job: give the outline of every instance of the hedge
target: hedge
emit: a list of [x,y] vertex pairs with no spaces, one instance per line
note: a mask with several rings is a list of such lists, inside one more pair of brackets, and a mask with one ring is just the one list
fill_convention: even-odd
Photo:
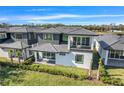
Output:
[[36,64],[28,65],[15,63],[5,62],[0,62],[0,65],[7,66],[9,66],[23,69],[24,70],[29,70],[33,71],[44,72],[55,75],[61,75],[72,78],[82,80],[89,78],[88,77],[87,71],[79,68],[70,67],[60,66],[53,66],[41,64]]

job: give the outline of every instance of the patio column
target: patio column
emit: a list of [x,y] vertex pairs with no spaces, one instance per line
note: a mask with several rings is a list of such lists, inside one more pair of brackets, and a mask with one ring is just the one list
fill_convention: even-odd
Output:
[[108,55],[109,51],[107,50],[106,49],[105,60],[105,65],[107,65],[108,59]]
[[70,48],[71,38],[72,37],[68,36],[68,50],[70,50]]
[[36,51],[34,52],[35,62],[37,62],[37,52]]

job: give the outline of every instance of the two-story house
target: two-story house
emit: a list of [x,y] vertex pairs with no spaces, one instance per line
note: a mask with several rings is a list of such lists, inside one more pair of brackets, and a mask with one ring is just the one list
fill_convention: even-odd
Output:
[[37,40],[36,33],[34,32],[39,31],[41,31],[42,28],[34,27],[10,27],[6,28],[0,28],[0,57],[5,57],[10,58],[11,53],[10,55],[9,50],[13,50],[12,55],[14,60],[16,60],[17,59],[16,52],[19,51],[22,53],[21,60],[22,61],[30,56],[30,53],[29,48],[30,48],[32,44],[34,44],[38,42]]
[[30,49],[34,52],[35,58],[35,62],[38,63],[45,63],[43,62],[51,63],[59,65],[72,66],[84,68],[88,69],[91,61],[92,61],[92,51],[93,39],[96,35],[97,37],[96,33],[90,31],[82,28],[72,27],[58,27],[54,28],[51,28],[40,31],[42,32],[38,32],[37,31],[38,41],[37,45]]

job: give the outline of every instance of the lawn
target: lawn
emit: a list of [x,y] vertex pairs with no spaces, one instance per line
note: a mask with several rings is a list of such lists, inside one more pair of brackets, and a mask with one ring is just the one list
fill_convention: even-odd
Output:
[[111,77],[120,78],[124,84],[124,68],[111,67],[108,67],[107,69],[108,73]]
[[2,69],[0,71],[0,85],[9,86],[21,86],[19,85],[26,86],[52,86],[50,85],[55,86],[61,86],[59,85],[64,86],[97,86],[101,85],[100,86],[104,85],[104,84],[95,80],[90,81],[88,80],[76,80],[72,78],[70,78],[63,76],[57,75],[53,75],[46,73],[37,72],[24,70],[19,69],[15,68],[6,67],[2,67]]

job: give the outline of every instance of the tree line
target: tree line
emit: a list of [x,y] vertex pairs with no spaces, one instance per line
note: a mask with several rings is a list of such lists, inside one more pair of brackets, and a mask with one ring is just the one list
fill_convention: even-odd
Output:
[[112,30],[119,30],[124,31],[124,24],[120,24],[116,25],[117,24],[113,24],[105,25],[107,24],[101,25],[95,25],[97,24],[89,25],[72,25],[58,24],[33,24],[35,23],[28,24],[14,25],[5,23],[1,23],[0,26],[1,27],[7,27],[20,26],[31,26],[31,27],[35,26],[47,28],[54,27],[64,26],[67,27],[81,27],[92,31],[99,32],[108,32]]

